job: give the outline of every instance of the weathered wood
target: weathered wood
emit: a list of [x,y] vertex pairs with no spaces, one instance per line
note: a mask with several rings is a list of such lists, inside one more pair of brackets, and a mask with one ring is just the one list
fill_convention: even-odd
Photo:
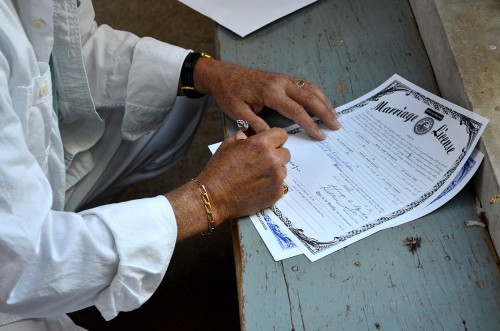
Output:
[[[381,330],[497,330],[500,323],[500,281],[495,260],[484,241],[489,241],[488,232],[480,228],[466,228],[464,222],[469,219],[477,219],[470,192],[466,189],[461,195],[428,217],[400,226],[379,232],[329,256],[312,263],[302,256],[275,263],[249,219],[240,220],[238,224],[241,266],[239,277],[242,330],[376,330],[379,324]],[[422,237],[421,246],[413,256],[403,241],[414,234]]]
[[281,19],[243,39],[222,27],[218,28],[217,38],[218,54],[222,59],[259,69],[281,72],[300,77],[305,77],[324,89],[328,97],[337,105],[343,104],[373,89],[395,73],[432,92],[436,92],[437,88],[431,67],[420,39],[409,5],[403,0],[362,1],[332,0],[322,0]]
[[497,252],[500,252],[500,205],[489,201],[495,201],[494,197],[500,193],[500,135],[500,88],[500,33],[500,1],[496,0],[409,0],[425,45],[434,69],[436,78],[442,94],[446,99],[486,117],[490,120],[482,137],[479,148],[485,155],[482,166],[474,180],[474,187],[489,220],[489,229]]
[[[497,330],[500,324],[500,275],[495,254],[487,231],[478,227],[465,227],[464,222],[470,219],[478,220],[472,190],[468,187],[449,203],[430,215],[419,220],[377,233],[313,263],[303,256],[275,262],[248,218],[239,220],[234,233],[242,330]],[[407,1],[385,0],[323,0],[280,20],[243,39],[219,26],[217,31],[219,55],[222,59],[260,69],[282,72],[311,80],[321,87],[335,104],[343,104],[373,89],[393,74],[397,73],[429,91],[437,93],[435,80]],[[403,243],[406,238],[414,235],[422,236],[422,246],[413,255]],[[291,123],[270,111],[265,117],[275,125],[284,126]]]

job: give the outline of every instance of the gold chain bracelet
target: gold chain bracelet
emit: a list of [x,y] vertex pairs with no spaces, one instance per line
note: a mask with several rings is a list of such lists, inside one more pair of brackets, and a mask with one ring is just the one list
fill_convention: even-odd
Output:
[[197,183],[202,197],[207,217],[208,229],[206,232],[202,232],[202,235],[208,235],[212,233],[215,228],[215,223],[211,207],[210,199],[207,191],[205,187],[198,179],[195,178],[190,180],[193,181]]

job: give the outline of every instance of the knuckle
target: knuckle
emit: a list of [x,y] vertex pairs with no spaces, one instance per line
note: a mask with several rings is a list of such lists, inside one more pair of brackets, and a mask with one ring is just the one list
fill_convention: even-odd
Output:
[[311,103],[315,103],[319,101],[316,95],[310,92],[306,92],[304,97],[306,101],[306,102]]
[[304,111],[304,108],[301,106],[297,104],[298,105],[294,105],[290,108],[291,110],[291,112],[293,116],[301,115]]
[[274,73],[270,73],[268,77],[268,82],[272,85],[279,84],[283,84],[284,80],[283,76],[279,74]]
[[276,168],[277,166],[281,166],[281,158],[275,153],[271,153],[269,156],[269,162],[271,167]]
[[282,128],[276,127],[274,127],[270,129],[270,133],[273,135],[274,139],[285,140],[288,136],[286,130],[285,130]]

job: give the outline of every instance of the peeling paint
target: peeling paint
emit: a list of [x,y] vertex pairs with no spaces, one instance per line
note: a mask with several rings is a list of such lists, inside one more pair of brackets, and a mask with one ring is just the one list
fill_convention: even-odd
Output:
[[486,226],[483,222],[471,220],[467,221],[466,222],[466,226],[469,227],[475,226],[479,226],[483,228],[487,227]]
[[346,91],[350,89],[346,86],[346,85],[342,83],[338,83],[336,86],[336,90],[341,91]]
[[497,194],[493,196],[489,201],[490,204],[495,204],[500,202],[500,194]]

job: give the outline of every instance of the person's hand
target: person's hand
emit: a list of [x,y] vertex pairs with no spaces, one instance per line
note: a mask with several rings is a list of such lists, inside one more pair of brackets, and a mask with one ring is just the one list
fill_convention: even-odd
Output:
[[249,215],[271,206],[284,195],[284,182],[287,172],[285,165],[290,161],[290,151],[282,146],[286,142],[287,134],[283,129],[275,128],[249,137],[240,131],[225,140],[197,178],[210,190],[213,205],[215,218],[225,220]]
[[291,119],[301,126],[315,139],[323,140],[325,135],[305,110],[306,109],[325,123],[327,127],[333,130],[340,128],[336,112],[328,99],[320,89],[312,83],[306,80],[277,73],[259,71],[224,62],[206,59],[200,59],[196,65],[194,75],[195,88],[201,93],[212,94],[220,107],[233,120],[241,119],[247,121],[255,132],[261,132],[269,129],[269,125],[257,115],[264,107],[274,109],[286,117]]
[[[285,165],[290,161],[290,152],[282,146],[286,142],[287,134],[283,129],[275,128],[259,133],[247,138],[243,132],[239,131],[233,136],[226,138],[213,156],[196,179],[206,188],[210,201],[210,207],[216,227],[224,221],[253,214],[272,205],[284,195],[284,182],[287,172]],[[200,232],[207,231],[207,215],[197,182],[192,181],[166,195],[175,213],[178,226],[178,241]]]

